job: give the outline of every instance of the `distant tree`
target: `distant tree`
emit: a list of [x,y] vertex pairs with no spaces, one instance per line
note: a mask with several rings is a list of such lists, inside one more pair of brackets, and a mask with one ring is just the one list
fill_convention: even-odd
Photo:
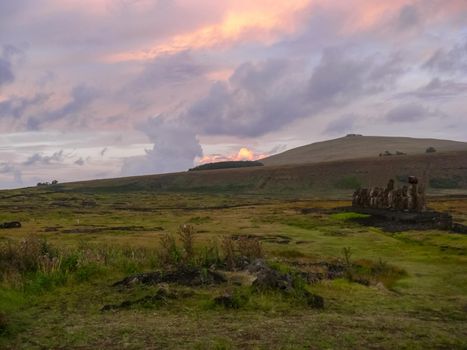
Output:
[[433,147],[431,146],[426,149],[426,153],[434,153],[438,151]]
[[53,180],[51,184],[54,185],[58,184],[58,181],[57,180]]

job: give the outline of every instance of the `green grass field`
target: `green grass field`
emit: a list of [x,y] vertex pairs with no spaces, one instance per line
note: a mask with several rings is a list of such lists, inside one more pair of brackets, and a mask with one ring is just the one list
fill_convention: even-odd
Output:
[[[185,193],[132,192],[98,194],[68,191],[55,192],[52,187],[0,192],[0,222],[21,220],[22,229],[0,229],[0,243],[2,247],[0,293],[0,348],[10,349],[76,348],[181,349],[467,349],[467,236],[439,231],[419,231],[388,233],[350,221],[354,214],[341,214],[329,209],[350,204],[345,201],[252,195]],[[275,291],[255,292],[230,278],[226,283],[190,287],[170,283],[163,286],[178,297],[141,303],[105,312],[100,311],[105,304],[117,305],[127,300],[136,301],[155,294],[160,286],[135,285],[124,289],[112,287],[113,283],[131,274],[161,269],[161,240],[167,232],[175,234],[182,223],[195,227],[195,255],[205,266],[225,237],[249,236],[260,240],[266,261],[281,270],[298,269],[320,262],[345,262],[343,248],[350,249],[353,274],[366,274],[366,266],[390,266],[397,275],[371,275],[366,285],[344,277],[323,280],[299,287],[324,298],[325,308],[308,307],[300,298]],[[38,238],[46,239],[47,244],[38,248],[57,259],[40,260],[37,268],[14,269],[9,262],[23,239],[35,243]],[[467,199],[437,199],[430,203],[434,209],[450,211],[459,222],[467,223]],[[237,294],[242,301],[237,308],[227,308],[213,304],[213,298],[227,292]]]

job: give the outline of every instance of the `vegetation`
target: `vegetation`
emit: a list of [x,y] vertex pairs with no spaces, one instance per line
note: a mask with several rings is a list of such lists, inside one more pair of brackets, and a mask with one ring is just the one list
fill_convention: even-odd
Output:
[[432,148],[431,146],[427,148],[425,153],[434,153],[438,151],[433,147]]
[[[0,348],[157,348],[180,349],[253,348],[264,349],[301,348],[465,348],[466,262],[467,236],[431,230],[389,233],[348,220],[359,216],[355,213],[336,213],[332,208],[349,205],[347,201],[329,201],[250,195],[148,192],[100,193],[69,191],[50,187],[0,192],[2,207],[0,222],[21,220],[22,228],[0,230]],[[467,222],[467,201],[463,199],[436,199],[429,206],[454,213],[458,222]],[[141,282],[141,275],[165,282],[148,284]],[[195,282],[182,280],[190,273],[199,279]],[[261,273],[249,272],[259,267]]]
[[240,168],[251,167],[264,166],[264,164],[259,161],[222,161],[224,162],[220,162],[210,163],[204,164],[188,170],[191,171],[195,171],[212,170],[221,169]]

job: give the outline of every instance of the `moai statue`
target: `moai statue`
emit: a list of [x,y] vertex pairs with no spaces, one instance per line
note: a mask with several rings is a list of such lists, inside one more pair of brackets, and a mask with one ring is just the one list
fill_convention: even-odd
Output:
[[418,205],[419,207],[418,200],[418,179],[414,176],[410,176],[408,179],[409,184],[407,197],[408,195],[408,208],[406,208],[410,211],[417,211]]
[[422,185],[421,184],[418,188],[418,197],[416,211],[418,212],[422,212],[426,210],[426,204],[425,187]]
[[404,210],[402,211],[408,210],[409,206],[408,205],[408,188],[405,184],[402,188],[401,206],[401,210]]
[[370,197],[369,190],[367,189],[363,189],[362,192],[362,207],[369,207],[370,201]]
[[385,190],[382,188],[380,188],[379,191],[378,202],[377,204],[378,208],[385,208],[386,206],[386,202],[387,202],[386,198],[387,198],[385,194]]
[[372,208],[376,208],[377,194],[378,189],[377,187],[373,187],[372,189],[371,187],[370,198],[370,207]]
[[357,200],[357,196],[358,190],[355,190],[352,196],[352,207],[355,207],[356,205]]
[[395,193],[394,184],[394,180],[392,179],[390,179],[387,185],[385,192],[385,201],[384,206],[391,209],[394,208],[394,191]]

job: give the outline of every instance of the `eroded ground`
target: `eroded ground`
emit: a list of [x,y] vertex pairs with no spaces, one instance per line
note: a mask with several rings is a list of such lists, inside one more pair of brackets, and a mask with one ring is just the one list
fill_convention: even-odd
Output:
[[[4,192],[0,194],[0,221],[21,221],[22,229],[0,229],[0,243],[17,242],[31,235],[43,236],[52,247],[63,252],[79,251],[79,262],[71,272],[57,276],[37,273],[21,277],[4,273],[0,291],[0,312],[4,314],[0,348],[80,348],[217,349],[240,348],[278,349],[365,348],[383,349],[404,348],[467,348],[467,236],[432,230],[389,233],[352,222],[350,213],[338,214],[332,208],[348,205],[345,201],[302,200],[228,195],[133,193],[114,194],[56,193],[40,190],[24,192]],[[350,259],[359,269],[368,264],[390,265],[404,273],[393,279],[378,278],[351,282],[343,275],[306,281],[306,290],[324,299],[324,308],[311,307],[302,301],[277,292],[249,293],[246,301],[234,308],[213,304],[213,298],[238,291],[241,283],[229,277],[225,283],[212,283],[189,286],[176,283],[136,284],[126,288],[111,286],[131,274],[160,270],[159,252],[161,239],[167,233],[176,233],[181,224],[193,225],[196,230],[195,249],[200,257],[207,247],[221,246],[224,237],[259,239],[268,263],[302,272],[316,272],[327,263],[345,264],[344,248],[350,248]],[[434,209],[450,211],[459,222],[467,223],[467,199],[438,199],[430,204]],[[59,270],[70,261],[62,261]]]

